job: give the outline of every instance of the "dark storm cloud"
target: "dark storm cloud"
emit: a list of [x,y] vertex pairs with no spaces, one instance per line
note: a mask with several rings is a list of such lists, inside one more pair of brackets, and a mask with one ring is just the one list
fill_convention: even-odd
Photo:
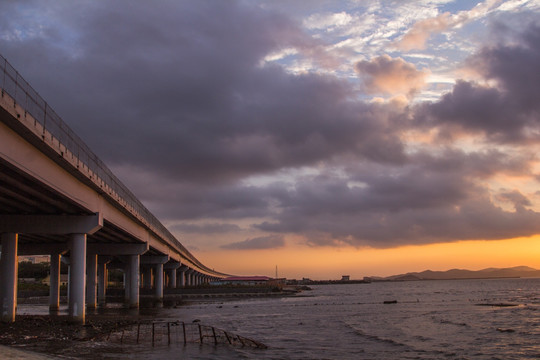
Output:
[[304,234],[311,243],[319,245],[342,243],[379,247],[470,239],[500,239],[508,237],[530,235],[540,231],[540,214],[524,208],[530,204],[524,195],[515,193],[501,194],[501,199],[515,203],[516,212],[505,211],[491,201],[489,193],[475,180],[499,173],[525,171],[528,167],[525,159],[510,159],[497,152],[470,154],[454,151],[450,151],[440,156],[435,156],[424,154],[414,158],[408,165],[395,168],[374,166],[358,167],[358,174],[351,171],[349,177],[323,175],[299,184],[279,200],[283,211],[271,221],[265,221],[255,226],[261,230],[277,233],[291,233]]
[[[345,153],[355,153],[381,161],[401,161],[403,153],[399,138],[395,136],[392,124],[381,122],[372,106],[350,101],[355,92],[348,82],[334,77],[315,74],[291,75],[278,66],[260,66],[265,54],[293,45],[311,55],[320,45],[303,33],[297,25],[284,16],[234,2],[161,2],[151,7],[136,2],[119,2],[90,4],[81,16],[79,8],[66,5],[58,16],[64,20],[61,27],[56,22],[44,24],[43,35],[0,42],[6,56],[29,80],[104,160],[113,165],[128,163],[174,178],[195,179],[199,182],[220,182],[262,172],[270,172],[285,167],[305,166]],[[15,18],[23,16],[15,6],[5,11]],[[67,42],[71,47],[61,47]]]
[[514,191],[503,191],[497,195],[500,200],[506,201],[512,203],[516,210],[520,210],[524,209],[525,206],[531,206],[532,204],[530,200],[525,196],[517,190],[512,190]]
[[419,106],[416,115],[418,119],[429,127],[442,126],[458,126],[462,129],[485,134],[491,141],[511,143],[517,143],[529,140],[538,141],[538,129],[540,125],[540,59],[540,27],[532,26],[522,34],[510,45],[500,45],[485,48],[469,59],[469,65],[474,68],[487,80],[496,80],[497,86],[485,86],[472,82],[460,81],[456,84],[451,92],[443,96],[440,101]]
[[281,235],[271,235],[267,236],[259,237],[244,240],[246,241],[237,242],[221,246],[223,249],[236,250],[245,250],[268,249],[279,248],[285,245],[284,237]]
[[215,234],[235,232],[242,230],[238,225],[231,224],[215,223],[207,223],[205,224],[181,224],[170,227],[170,230],[185,234]]

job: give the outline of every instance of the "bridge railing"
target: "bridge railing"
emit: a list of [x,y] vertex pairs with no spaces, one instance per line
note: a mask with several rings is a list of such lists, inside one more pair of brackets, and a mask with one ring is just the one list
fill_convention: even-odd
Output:
[[43,127],[44,132],[48,132],[51,136],[64,146],[82,163],[94,173],[131,207],[130,211],[138,213],[151,227],[153,231],[180,250],[193,263],[203,270],[212,271],[197,260],[168,230],[138,199],[89,148],[82,140],[60,117],[4,57],[0,55],[0,88],[12,98]]

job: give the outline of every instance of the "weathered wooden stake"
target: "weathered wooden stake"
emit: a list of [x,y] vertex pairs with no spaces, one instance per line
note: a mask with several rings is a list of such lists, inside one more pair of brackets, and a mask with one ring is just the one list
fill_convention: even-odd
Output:
[[232,345],[232,342],[230,338],[228,333],[225,331],[223,331],[230,345],[231,343]]
[[169,346],[171,342],[170,331],[170,322],[167,322],[167,330],[168,340],[168,344]]
[[217,345],[217,339],[215,329],[213,326],[212,329],[214,340],[215,345]]
[[200,338],[201,346],[203,343],[203,336],[201,326],[202,325],[198,324]]
[[245,346],[245,344],[241,336],[239,335],[237,335],[238,340],[241,342],[242,346]]
[[184,345],[188,344],[187,343],[186,334],[185,324],[186,323],[182,322],[183,333]]
[[156,324],[152,323],[152,347],[154,347],[155,335],[155,325]]

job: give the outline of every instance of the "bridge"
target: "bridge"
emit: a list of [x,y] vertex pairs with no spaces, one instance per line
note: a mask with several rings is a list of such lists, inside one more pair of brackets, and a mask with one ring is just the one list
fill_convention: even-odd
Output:
[[85,310],[105,301],[107,269],[112,267],[123,269],[126,304],[138,309],[141,285],[153,289],[154,299],[162,300],[164,286],[179,287],[201,284],[228,276],[206,266],[190,253],[84,143],[7,61],[0,55],[0,225],[1,247],[0,270],[0,305],[2,321],[15,322],[17,302],[17,273],[18,255],[50,255],[50,285],[49,306],[51,311],[58,311],[60,295],[60,261],[69,263],[68,298],[68,316],[74,322],[85,323]]

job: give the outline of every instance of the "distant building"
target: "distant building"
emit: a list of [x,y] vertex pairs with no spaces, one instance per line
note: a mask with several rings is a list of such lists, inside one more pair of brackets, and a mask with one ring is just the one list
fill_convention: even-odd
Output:
[[[60,285],[63,286],[67,286],[68,282],[68,274],[60,274]],[[47,277],[42,280],[41,281],[42,284],[49,285],[50,287],[50,275],[47,276]]]
[[19,262],[30,262],[33,264],[47,262],[51,261],[49,255],[35,255],[33,256],[19,256],[18,259]]
[[341,281],[350,281],[350,275],[342,275]]
[[245,285],[249,286],[258,285],[267,285],[272,279],[266,276],[232,276],[220,280],[214,283],[221,285]]

